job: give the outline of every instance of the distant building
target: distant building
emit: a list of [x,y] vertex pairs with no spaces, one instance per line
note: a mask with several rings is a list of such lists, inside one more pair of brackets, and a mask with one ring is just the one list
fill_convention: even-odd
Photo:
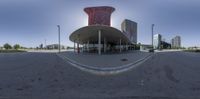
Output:
[[5,48],[0,46],[1,51],[3,49]]
[[137,23],[133,21],[126,19],[122,22],[121,27],[121,29],[124,34],[129,38],[132,43],[137,44]]
[[43,49],[43,44],[40,44],[39,47],[41,49]]
[[[59,45],[57,44],[50,44],[52,45],[47,45],[46,48],[49,49],[58,49],[59,47]],[[61,49],[65,49],[65,46],[61,45],[60,46]]]
[[193,47],[188,47],[188,49],[195,50],[200,50],[200,47],[195,46]]
[[170,49],[171,48],[171,44],[167,42],[163,41],[161,41],[161,49]]
[[160,49],[161,47],[161,42],[162,36],[159,34],[155,34],[153,37],[153,45],[154,49]]
[[152,49],[152,45],[145,44],[141,44],[140,47],[140,51],[147,51],[151,49]]
[[180,48],[181,46],[181,37],[179,36],[175,36],[177,37],[172,38],[171,42],[172,48]]

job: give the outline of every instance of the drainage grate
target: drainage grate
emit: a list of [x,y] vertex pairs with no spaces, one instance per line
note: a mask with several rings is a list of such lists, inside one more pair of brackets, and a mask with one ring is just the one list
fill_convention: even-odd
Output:
[[128,61],[128,59],[124,59],[126,58],[122,59],[120,60],[122,61]]

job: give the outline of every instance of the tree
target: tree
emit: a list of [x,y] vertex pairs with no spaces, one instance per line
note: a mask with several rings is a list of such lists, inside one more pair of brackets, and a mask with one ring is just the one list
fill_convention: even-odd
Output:
[[7,51],[7,49],[11,49],[12,47],[10,44],[6,43],[5,45],[4,43],[4,47]]
[[17,50],[20,48],[20,45],[18,44],[16,44],[12,47]]

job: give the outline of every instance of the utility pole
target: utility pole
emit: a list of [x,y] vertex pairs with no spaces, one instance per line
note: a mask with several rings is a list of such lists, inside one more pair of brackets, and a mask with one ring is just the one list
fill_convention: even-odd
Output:
[[153,46],[153,40],[154,30],[154,26],[156,25],[152,24],[152,49],[154,49]]
[[60,25],[57,25],[58,29],[58,48],[60,54]]
[[46,38],[45,41],[45,46],[44,44],[45,51],[47,49],[46,46]]

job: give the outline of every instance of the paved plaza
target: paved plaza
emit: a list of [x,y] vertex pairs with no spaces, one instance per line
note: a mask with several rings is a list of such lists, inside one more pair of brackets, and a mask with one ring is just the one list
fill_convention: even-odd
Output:
[[25,53],[14,53],[0,54],[0,98],[5,99],[200,99],[200,65],[200,53],[178,52],[169,52],[157,53],[147,60],[135,68],[128,71],[113,75],[97,75],[86,72],[76,68],[72,66],[66,61],[62,59],[55,53],[40,53],[29,52]]
[[72,60],[84,65],[92,66],[97,67],[116,67],[128,64],[133,63],[138,60],[144,57],[146,57],[152,54],[152,53],[136,51],[125,52],[118,54],[110,54],[98,55],[95,53],[75,53],[72,51],[68,51],[60,53],[60,55],[64,56],[71,59]]

